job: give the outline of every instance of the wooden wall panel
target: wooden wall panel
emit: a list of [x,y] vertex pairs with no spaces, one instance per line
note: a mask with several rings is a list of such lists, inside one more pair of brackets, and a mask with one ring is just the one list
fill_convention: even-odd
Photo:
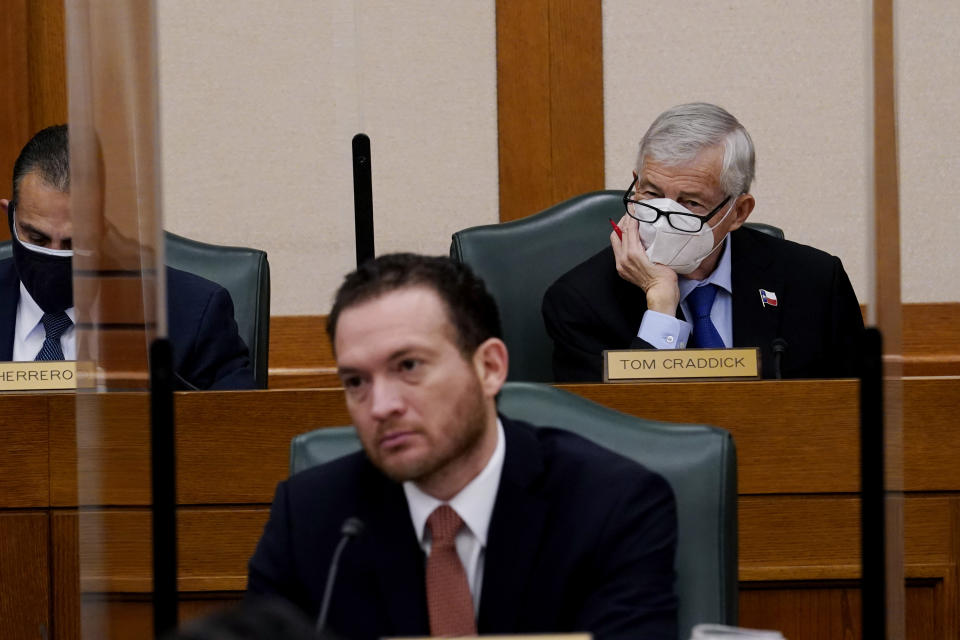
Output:
[[531,0],[527,2],[516,2],[512,0],[496,0],[498,125],[500,220],[506,221],[526,216],[553,203],[551,132],[549,0]]
[[[183,504],[240,503],[270,503],[276,484],[287,475],[290,441],[294,435],[324,426],[351,424],[341,389],[306,391],[264,392],[199,392],[178,394],[175,403],[177,429],[178,501]],[[77,499],[78,469],[81,486],[91,488],[83,498],[87,505],[148,505],[150,501],[148,396],[144,392],[77,397],[99,426],[81,429],[79,441],[80,463],[77,467],[77,440],[71,414],[73,398],[68,395],[54,396],[51,411],[58,416],[51,424],[51,503],[56,506],[75,506]]]
[[[178,545],[178,589],[184,592],[198,592],[243,591],[246,587],[246,565],[261,535],[269,513],[269,505],[247,506],[211,508],[180,508],[177,515]],[[151,513],[146,509],[92,509],[79,516],[75,511],[66,516],[78,521],[81,575],[80,584],[84,593],[149,593],[152,589]]]
[[595,0],[551,0],[549,15],[550,43],[550,64],[552,191],[552,204],[583,193],[604,188],[604,152],[602,22],[602,2]]
[[[776,494],[780,493],[849,492],[859,491],[859,422],[856,380],[788,380],[778,381],[704,382],[684,384],[686,393],[701,400],[694,403],[677,402],[677,383],[644,383],[633,386],[637,393],[627,393],[618,385],[578,384],[557,386],[619,411],[654,420],[708,424],[729,429],[737,445],[739,490],[741,494]],[[786,426],[797,415],[809,416],[803,438],[796,438],[794,430]],[[770,410],[757,410],[759,397]]]
[[20,395],[4,398],[4,410],[0,412],[0,494],[3,507],[16,508],[45,506],[49,498],[48,464],[47,449],[48,440],[47,429],[47,404],[44,395]]
[[[888,360],[896,361],[903,369],[903,376],[960,376],[960,309],[960,302],[946,303],[912,303],[902,305],[903,329],[903,355],[890,356]],[[340,383],[335,374],[335,360],[327,340],[316,341],[308,338],[325,325],[326,316],[275,316],[271,318],[270,367],[270,389],[295,388],[339,387]]]
[[64,0],[29,0],[29,61],[30,111],[31,133],[52,125],[68,122],[65,47],[65,17]]
[[497,0],[497,39],[500,221],[508,221],[527,216],[580,193],[604,187],[602,40],[601,0],[532,0],[528,2]]
[[[854,585],[840,583],[798,583],[792,587],[782,583],[767,585],[753,585],[740,592],[740,624],[752,628],[776,628],[787,638],[826,640],[848,640],[860,638],[862,633],[860,590]],[[908,623],[905,636],[907,640],[921,640],[946,639],[954,636],[947,635],[938,612],[943,600],[938,594],[938,582],[929,580],[910,580],[907,585],[906,604]]]
[[53,637],[59,640],[81,640],[81,609],[80,602],[78,518],[75,510],[52,512],[50,517],[51,543],[51,553],[52,617]]
[[[0,197],[9,199],[12,195],[11,177],[15,160],[21,148],[31,135],[29,78],[26,72],[28,65],[28,0],[0,0],[0,84],[3,88],[3,98],[0,102]],[[6,215],[0,219],[0,241],[10,238]]]
[[876,305],[876,324],[883,333],[884,341],[883,354],[903,354],[902,343],[899,182],[896,99],[893,0],[873,0],[872,52],[873,56],[873,147],[874,265],[874,301]]
[[0,514],[0,583],[6,586],[0,590],[0,627],[3,638],[11,640],[45,638],[50,630],[50,585],[48,516],[45,512],[37,513],[9,512]]
[[[87,626],[91,627],[104,621],[102,637],[125,639],[130,638],[153,638],[152,615],[152,604],[147,595],[139,594],[98,594],[85,598],[83,606],[83,617]],[[242,593],[225,592],[218,594],[181,594],[179,605],[179,618],[181,622],[191,620],[238,603],[242,597]]]
[[[843,617],[859,596],[859,504],[857,495],[839,490],[856,484],[855,422],[857,386],[855,381],[750,382],[616,385],[571,385],[568,389],[628,412],[668,419],[695,419],[730,427],[740,450],[739,551],[744,623],[821,634],[795,637],[830,637],[856,627],[858,618]],[[341,389],[324,390],[184,393],[176,394],[179,463],[178,487],[180,551],[179,585],[188,608],[216,607],[235,599],[245,586],[246,563],[262,531],[275,482],[286,476],[289,437],[305,429],[348,422]],[[149,511],[145,466],[147,437],[145,394],[103,394],[99,410],[106,423],[99,446],[82,439],[81,477],[88,481],[93,470],[85,460],[96,460],[104,466],[103,481],[123,485],[103,492],[114,500],[137,500],[129,505],[88,510],[79,525],[76,509],[67,505],[28,515],[49,519],[49,606],[55,638],[77,638],[81,613],[91,625],[98,608],[121,633],[150,622],[144,613],[150,585]],[[908,637],[959,638],[960,486],[953,457],[939,455],[940,449],[956,450],[952,428],[960,400],[960,379],[903,381],[908,429],[929,430],[930,437],[905,450],[908,482],[924,489],[907,493],[904,503],[905,525],[904,561],[908,585]],[[51,497],[70,497],[69,466],[76,463],[76,444],[70,431],[76,398],[70,394],[4,395],[2,416],[17,411],[24,399],[47,404],[50,434]],[[678,394],[698,398],[681,416],[674,400]],[[6,431],[38,432],[37,425],[11,421]],[[751,409],[761,396],[780,410],[758,413]],[[18,543],[16,538],[1,537],[0,556]],[[81,551],[86,563],[82,582],[77,569]],[[106,545],[89,544],[99,532]],[[88,595],[81,607],[79,584]]]
[[957,427],[957,421],[960,414],[960,390],[954,378],[927,380],[905,380],[903,399],[904,425],[903,444],[904,448],[903,457],[905,486],[914,491],[936,491],[960,486],[960,466],[957,462],[957,456],[960,451],[960,431]]
[[327,316],[273,316],[270,320],[270,354],[269,385],[270,389],[325,387],[337,387],[341,386],[336,373],[335,360],[330,342],[326,334],[325,327]]
[[[12,174],[14,162],[22,147],[38,129],[67,121],[67,106],[64,43],[64,0],[0,0],[0,84],[4,89],[3,99],[0,103],[0,197],[9,198],[12,194]],[[0,222],[0,241],[9,239],[9,231],[5,219]]]

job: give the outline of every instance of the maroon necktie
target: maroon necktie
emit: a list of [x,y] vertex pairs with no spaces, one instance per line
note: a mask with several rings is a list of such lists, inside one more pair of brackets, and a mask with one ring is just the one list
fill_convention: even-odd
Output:
[[463,525],[463,521],[449,505],[441,505],[429,517],[426,524],[432,535],[431,549],[426,568],[426,586],[431,635],[446,637],[477,635],[473,603],[464,568],[457,553],[455,542],[456,535]]

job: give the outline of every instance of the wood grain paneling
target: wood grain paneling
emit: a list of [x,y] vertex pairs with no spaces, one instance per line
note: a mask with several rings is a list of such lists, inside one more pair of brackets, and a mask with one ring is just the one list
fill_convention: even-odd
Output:
[[68,122],[65,47],[65,13],[63,0],[29,0],[29,71],[31,131],[35,132],[48,126]]
[[[0,104],[0,197],[9,198],[12,194],[11,180],[14,162],[23,146],[35,132],[46,126],[67,121],[64,43],[63,0],[0,0],[0,84],[4,89],[4,97]],[[9,230],[5,223],[0,225],[0,241],[9,239]]]
[[[185,592],[243,591],[246,587],[247,563],[261,535],[269,513],[269,505],[257,506],[246,505],[241,507],[207,508],[180,508],[177,513],[178,547],[178,588]],[[63,515],[79,520],[80,583],[83,593],[149,593],[152,589],[151,513],[145,509],[114,509],[88,509],[81,514],[74,512]]]
[[936,491],[960,488],[960,466],[957,462],[960,449],[960,429],[957,424],[960,413],[960,385],[956,378],[925,380],[905,380],[903,384],[903,412],[904,416],[903,457],[905,487],[912,491]]
[[[903,355],[888,355],[888,361],[896,361],[903,371],[903,376],[960,376],[960,320],[960,302],[945,303],[910,303],[902,306],[903,328]],[[316,340],[316,333],[325,326],[326,316],[275,316],[271,318],[270,389],[295,388],[339,387],[340,383],[335,374],[335,361],[328,340]]]
[[312,316],[271,316],[270,321],[270,357],[284,367],[295,368],[299,367],[330,368],[336,365],[329,339],[326,333],[327,315],[314,315]]
[[[278,482],[286,477],[289,463],[289,444],[294,435],[325,426],[347,425],[351,423],[341,389],[309,391],[297,391],[274,394],[270,392],[233,392],[218,405],[204,398],[205,393],[184,394],[177,399],[178,501],[182,504],[238,503],[243,502],[269,503]],[[258,473],[248,473],[251,468],[259,469]]]
[[0,513],[0,615],[0,627],[3,638],[11,640],[45,638],[50,628],[49,609],[50,603],[48,523],[47,513],[9,513]]
[[[131,638],[153,638],[152,615],[152,604],[147,594],[97,594],[84,598],[83,613],[86,628],[91,629],[96,625],[101,634],[94,637],[126,639]],[[223,593],[182,593],[179,602],[179,617],[181,622],[192,620],[238,603],[242,597],[243,593],[225,592]]]
[[549,0],[550,63],[552,200],[548,206],[580,194],[604,188],[604,131],[603,108],[602,3],[598,0]]
[[[740,578],[744,596],[742,622],[829,637],[857,625],[843,614],[859,596],[859,503],[856,488],[856,381],[824,381],[570,385],[568,389],[630,413],[662,419],[706,422],[728,427],[737,440],[741,497],[739,503]],[[91,626],[101,612],[108,627],[124,633],[149,622],[147,598],[150,588],[146,394],[124,393],[85,397],[62,394],[0,396],[0,403],[18,410],[23,399],[46,403],[50,441],[51,496],[65,503],[59,508],[29,514],[50,519],[49,584],[55,589],[48,603],[56,638],[77,638],[80,615]],[[245,586],[246,563],[263,529],[276,481],[287,475],[289,437],[311,428],[349,423],[340,389],[296,391],[190,392],[177,393],[178,478],[180,561],[179,583],[187,609],[219,606],[236,598]],[[958,556],[960,552],[960,486],[953,457],[939,453],[956,450],[954,422],[960,397],[960,379],[903,381],[907,423],[904,565],[908,581],[909,637],[958,638]],[[84,510],[81,521],[68,499],[76,492],[76,436],[71,432],[76,403],[102,421],[97,442],[90,434],[81,436],[80,479],[110,484],[100,493],[119,505]],[[36,432],[38,427],[12,421],[6,430]],[[757,397],[778,408],[776,412],[755,412]],[[911,437],[912,428],[928,431],[926,440]],[[0,553],[8,553],[15,539],[0,542]],[[82,584],[87,595],[82,606],[77,588]],[[697,398],[695,403],[677,403],[676,397]],[[83,556],[83,581],[77,567]]]
[[[766,585],[751,585],[740,591],[740,624],[752,628],[777,629],[787,638],[826,640],[849,640],[862,637],[860,590],[856,586],[842,583],[798,583],[792,586],[781,583]],[[947,633],[938,612],[942,598],[938,595],[939,583],[934,580],[909,580],[907,584],[906,603],[908,622],[905,637],[909,640],[927,640],[952,638]]]
[[270,320],[270,352],[269,385],[270,389],[329,387],[340,387],[340,381],[336,374],[335,361],[330,343],[325,330],[327,316],[273,316]]
[[873,27],[872,31],[873,57],[873,153],[874,257],[874,300],[877,305],[877,325],[883,333],[885,354],[903,354],[902,342],[900,235],[898,150],[897,139],[893,0],[873,0]]
[[796,496],[786,497],[748,496],[740,498],[738,505],[739,527],[739,557],[741,581],[765,581],[790,579],[809,580],[828,580],[859,578],[859,535],[860,525],[859,499],[853,496]]
[[[239,503],[270,503],[277,482],[287,476],[289,444],[294,435],[324,426],[351,424],[341,389],[307,391],[261,392],[198,392],[177,394],[175,402],[178,477],[177,496],[180,504]],[[78,474],[84,505],[149,505],[149,403],[147,393],[78,394],[77,409],[88,417],[75,431],[68,402],[56,401],[57,422],[51,424],[51,504],[68,507],[77,503]],[[76,466],[79,446],[80,466]]]
[[508,221],[527,216],[577,194],[603,188],[604,163],[602,51],[602,17],[600,0],[533,0],[526,2],[497,0],[497,66],[500,208],[500,221]]
[[[725,428],[731,432],[737,445],[739,490],[741,494],[765,494],[831,492],[853,492],[859,489],[859,444],[858,383],[853,380],[789,380],[785,381],[716,382],[684,384],[683,397],[697,398],[697,402],[677,402],[680,392],[675,383],[659,383],[632,385],[632,393],[619,389],[619,385],[557,385],[562,388],[609,407],[647,419],[708,424]],[[804,414],[804,438],[797,438],[795,430],[785,426]],[[773,410],[757,410],[758,399]]]
[[[29,56],[28,33],[28,0],[0,0],[0,84],[3,88],[3,98],[0,102],[0,197],[9,199],[12,195],[12,176],[14,164],[20,150],[31,136],[30,107],[30,84],[27,72]],[[10,239],[9,231],[5,216],[0,221],[0,241]]]
[[0,414],[0,494],[3,498],[2,506],[12,508],[45,506],[49,499],[47,459],[48,438],[47,431],[47,395],[17,395],[4,398],[4,407]]
[[511,0],[497,0],[496,9],[497,37],[497,77],[500,221],[507,221],[523,217],[553,204],[551,132],[549,0],[531,0],[527,2],[515,2]]
[[75,510],[68,511],[53,511],[50,516],[51,568],[53,637],[59,640],[81,640],[81,612],[80,599],[78,518]]

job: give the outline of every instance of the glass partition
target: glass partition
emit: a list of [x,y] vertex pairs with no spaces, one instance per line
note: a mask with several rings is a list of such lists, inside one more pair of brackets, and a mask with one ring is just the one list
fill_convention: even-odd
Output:
[[151,492],[150,473],[149,348],[153,340],[166,335],[165,279],[161,208],[154,14],[152,2],[129,1],[117,2],[67,2],[66,21],[70,126],[71,204],[73,219],[74,275],[79,371],[79,386],[76,398],[76,503],[78,516],[80,615],[81,635],[85,638],[132,637],[122,621],[131,612],[149,624],[151,614],[150,517]]
[[[76,402],[77,504],[78,523],[84,637],[120,637],[131,627],[149,633],[149,397],[144,393],[149,340],[165,333],[161,194],[168,229],[205,241],[268,248],[273,262],[278,315],[320,315],[353,256],[349,161],[350,135],[364,129],[372,135],[378,251],[401,249],[443,253],[451,231],[497,220],[496,64],[462,73],[473,50],[495,59],[493,7],[464,9],[487,30],[460,32],[471,45],[443,60],[442,9],[357,1],[285,6],[285,11],[268,10],[256,3],[172,2],[159,6],[130,2],[68,4],[72,193],[76,222],[76,288],[80,359],[91,362]],[[957,491],[942,459],[921,463],[917,452],[945,456],[927,434],[908,426],[916,414],[943,421],[942,396],[955,389],[945,377],[935,391],[913,388],[901,376],[932,370],[941,345],[954,339],[955,272],[949,190],[943,188],[955,160],[949,100],[928,100],[953,82],[944,66],[925,64],[929,59],[950,60],[952,41],[938,32],[936,14],[912,15],[899,3],[889,21],[877,23],[873,4],[865,0],[831,8],[829,22],[805,8],[749,3],[733,12],[608,1],[603,3],[604,106],[606,187],[623,189],[633,168],[636,142],[655,115],[672,104],[703,98],[720,103],[740,118],[754,137],[760,155],[754,220],[781,226],[788,238],[841,256],[870,324],[884,328],[887,540],[890,589],[888,630],[912,632],[911,620],[942,617],[943,593],[951,593],[956,550],[904,552],[904,536],[925,522],[951,533],[951,497],[910,494]],[[779,526],[792,565],[770,561],[779,544],[742,528],[741,570],[744,622],[761,626],[757,611],[778,612],[797,630],[812,622],[790,614],[819,597],[853,611],[860,595],[857,479],[848,468],[843,479],[777,503],[763,487],[741,501],[742,522]],[[183,509],[192,515],[180,527],[198,570],[181,579],[187,617],[239,598],[246,568],[235,560],[253,549],[271,488],[254,487],[228,516],[216,510],[229,502],[211,488],[219,479],[196,474],[179,479]],[[790,442],[797,449],[855,442],[849,423],[857,385],[829,386],[822,389],[834,404],[810,408],[836,440]],[[471,116],[433,141],[430,120],[416,115]],[[757,383],[760,400],[819,390],[788,381],[775,390]],[[223,415],[197,403],[199,442]],[[824,474],[822,469],[791,469],[789,459],[770,483]],[[895,26],[898,48],[888,60],[873,35]],[[431,66],[403,70],[387,55],[391,47]],[[875,83],[874,60],[884,78],[896,66],[896,100]],[[438,84],[428,93],[404,90],[404,74]],[[918,321],[938,332],[937,344],[914,338]],[[238,542],[210,536],[213,529],[228,530],[243,522]],[[298,411],[324,394],[313,392],[282,406]],[[675,47],[661,46],[667,25],[683,34]],[[815,525],[824,544],[802,546],[804,534]],[[839,623],[851,635],[863,627],[854,613]],[[284,463],[271,458],[270,481],[285,474]],[[482,103],[484,110],[454,109],[460,101]],[[836,467],[858,465],[855,448]],[[252,434],[249,452],[271,436]],[[696,408],[671,419],[694,420]],[[749,443],[741,463],[751,463]]]

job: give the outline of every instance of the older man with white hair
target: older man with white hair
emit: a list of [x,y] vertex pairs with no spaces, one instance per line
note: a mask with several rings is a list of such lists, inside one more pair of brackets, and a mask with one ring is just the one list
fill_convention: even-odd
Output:
[[[554,372],[558,381],[599,381],[602,377],[602,351],[609,349],[659,349],[760,347],[763,377],[843,377],[857,375],[863,322],[856,296],[839,258],[816,249],[785,240],[743,226],[756,205],[750,190],[755,171],[755,150],[749,134],[734,116],[715,104],[693,103],[673,107],[659,116],[642,138],[634,178],[624,196],[625,213],[610,238],[611,245],[562,276],[546,292],[542,307],[546,327],[554,342]],[[779,367],[772,356],[776,349],[780,355]]]

